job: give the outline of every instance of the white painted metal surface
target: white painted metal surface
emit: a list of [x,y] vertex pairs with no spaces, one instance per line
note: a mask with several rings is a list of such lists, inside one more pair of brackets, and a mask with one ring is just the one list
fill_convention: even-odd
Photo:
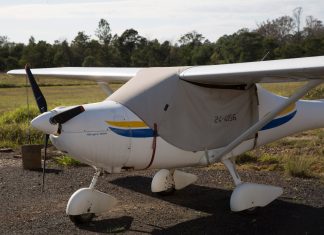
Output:
[[166,191],[174,186],[174,183],[173,178],[169,170],[167,169],[162,169],[158,171],[154,176],[151,183],[151,191],[154,192],[161,192]]
[[175,185],[175,189],[178,190],[182,189],[197,181],[198,177],[196,175],[184,172],[179,170],[175,170],[173,174],[173,177]]
[[82,188],[73,193],[73,194],[70,198],[67,204],[66,210],[66,214],[69,215],[80,215],[89,213],[93,213],[98,214],[103,212],[108,211],[112,208],[117,204],[117,200],[116,198],[112,196],[94,189],[86,188]]
[[283,189],[279,187],[268,185],[249,183],[243,183],[235,188],[231,196],[230,202],[230,206],[232,211],[241,211],[256,207],[263,207],[267,205],[277,198],[283,193]]
[[[150,162],[152,155],[152,147],[153,137],[141,138],[134,138],[122,136],[115,133],[111,130],[106,122],[107,120],[122,121],[141,121],[137,116],[121,105],[110,101],[106,101],[94,104],[84,105],[86,111],[63,125],[62,133],[59,135],[51,135],[50,137],[53,143],[61,150],[66,151],[77,159],[88,164],[93,165],[110,170],[114,167],[131,167],[135,169],[143,169],[147,167]],[[324,102],[320,101],[297,101],[296,106],[297,112],[293,118],[285,123],[267,130],[262,130],[258,132],[258,137],[256,142],[252,139],[243,142],[226,155],[226,157],[233,157],[254,148],[255,146],[260,146],[297,132],[324,126]],[[199,165],[206,165],[205,152],[201,151],[197,152],[192,152],[184,151],[169,144],[158,136],[154,160],[150,168],[176,168]],[[286,98],[274,95],[259,87],[259,115],[262,117],[275,106],[285,101]],[[216,155],[224,149],[207,150],[212,155]],[[210,162],[216,161],[213,157]]]
[[[42,77],[43,76],[48,77],[65,78],[83,80],[90,80],[102,82],[126,82],[136,75],[136,73],[142,68],[115,68],[93,67],[62,67],[58,68],[47,68],[31,69],[32,73],[38,77]],[[19,69],[15,70],[8,71],[8,74],[15,75],[24,75],[26,74],[24,69]]]
[[290,82],[301,81],[305,81],[309,79],[316,79],[314,78],[323,79],[324,77],[324,56],[320,56],[316,57],[310,57],[291,59],[278,60],[255,62],[228,64],[218,65],[198,66],[189,68],[180,74],[181,78],[188,81],[206,84],[224,85],[225,84],[241,84],[264,83]]

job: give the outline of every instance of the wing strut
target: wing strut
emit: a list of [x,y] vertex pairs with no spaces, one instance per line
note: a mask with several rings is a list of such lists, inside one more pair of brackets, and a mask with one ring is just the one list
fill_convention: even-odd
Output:
[[107,96],[109,96],[114,92],[110,86],[111,85],[107,82],[97,82],[97,83],[99,86],[104,92],[104,94],[105,92]]
[[323,80],[319,79],[317,80],[312,80],[310,81],[302,87],[300,88],[283,103],[278,106],[268,113],[261,119],[247,130],[239,136],[229,144],[221,150],[217,152],[212,156],[208,156],[210,163],[215,162],[220,160],[224,160],[230,158],[230,156],[226,156],[226,154],[230,153],[231,151],[245,140],[250,136],[258,132],[263,127],[275,118],[280,112],[293,103],[297,101],[306,94],[306,93],[322,83],[323,83]]

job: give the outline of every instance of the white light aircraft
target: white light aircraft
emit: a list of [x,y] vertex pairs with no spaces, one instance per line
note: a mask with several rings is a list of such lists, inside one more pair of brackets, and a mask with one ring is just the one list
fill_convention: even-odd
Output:
[[[27,73],[38,105],[42,114],[32,120],[31,125],[46,134],[46,148],[48,138],[60,150],[69,154],[78,160],[94,167],[96,171],[89,187],[77,190],[69,199],[66,210],[72,221],[77,223],[90,221],[94,215],[107,211],[116,205],[117,201],[113,196],[96,190],[95,185],[101,172],[119,173],[123,169],[141,170],[146,169],[160,169],[153,178],[151,188],[152,192],[169,193],[183,188],[198,180],[195,175],[178,170],[185,167],[204,166],[221,161],[228,169],[236,186],[231,196],[230,205],[232,211],[239,211],[265,206],[280,196],[283,192],[282,188],[275,186],[243,182],[235,168],[235,157],[245,152],[295,133],[317,128],[324,127],[324,100],[309,101],[300,100],[303,95],[324,81],[324,56],[293,59],[206,66],[156,68],[51,68],[15,70],[7,72],[15,76]],[[39,76],[92,80],[97,82],[110,97],[101,102],[69,107],[58,107],[48,112],[46,102],[32,74]],[[275,95],[262,88],[256,83],[301,82],[307,82],[288,98]],[[113,93],[109,85],[114,82],[126,82],[122,87]]]

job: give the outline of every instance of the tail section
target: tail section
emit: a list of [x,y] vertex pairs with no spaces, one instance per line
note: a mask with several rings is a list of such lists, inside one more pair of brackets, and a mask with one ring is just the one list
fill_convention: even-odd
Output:
[[[287,136],[295,134],[304,131],[324,127],[324,100],[300,100],[290,106],[284,110],[273,120],[265,126],[259,131],[258,137],[257,146],[263,145]],[[287,98],[273,94],[262,88],[258,86],[258,93],[260,106],[259,107],[259,117],[262,117],[272,110],[274,106],[275,107],[286,100]]]

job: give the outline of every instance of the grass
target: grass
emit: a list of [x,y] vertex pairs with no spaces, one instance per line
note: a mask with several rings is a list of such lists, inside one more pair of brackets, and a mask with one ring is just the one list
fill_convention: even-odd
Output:
[[256,156],[250,152],[245,152],[247,153],[242,154],[235,159],[236,164],[241,165],[249,163],[256,163],[258,161],[257,156]]
[[56,163],[62,166],[68,167],[71,166],[84,166],[84,164],[76,160],[69,156],[65,155],[63,156],[55,157],[54,160]]
[[305,178],[310,178],[314,176],[314,175],[311,171],[311,165],[314,164],[315,161],[313,157],[301,156],[289,156],[285,161],[285,170],[288,175],[296,177]]
[[39,144],[43,143],[43,134],[40,132],[30,127],[29,121],[34,117],[38,115],[38,111],[36,107],[30,107],[29,118],[28,116],[27,107],[21,107],[11,111],[0,114],[0,147],[17,147],[23,144],[29,143],[29,139],[32,144]]
[[[71,80],[65,79],[41,78],[43,79],[38,79],[39,84],[48,104],[48,108],[52,109],[58,106],[64,106],[82,104],[98,102],[103,100],[108,97],[95,82]],[[0,74],[0,114],[7,111],[10,111],[18,107],[26,106],[27,102],[27,95],[28,93],[29,103],[36,106],[32,92],[30,88],[25,86],[26,82],[24,77],[14,77],[4,74]],[[112,89],[115,90],[119,88],[122,84],[111,84]]]
[[[262,84],[262,87],[276,94],[283,96],[290,96],[297,89],[305,84],[306,83],[301,82],[298,82],[294,83],[281,83],[277,84],[273,83],[266,84]],[[305,99],[324,99],[324,85],[320,85],[306,94],[304,98]]]
[[[37,83],[41,86],[69,86],[90,85],[96,85],[96,83],[95,82],[87,81],[83,81],[70,79],[50,78],[43,77],[41,78],[37,78],[36,76]],[[0,88],[24,87],[26,86],[26,77],[24,76],[14,76],[8,75],[4,73],[0,73]]]
[[[58,106],[64,106],[81,104],[97,102],[104,100],[106,96],[97,85],[86,85],[82,86],[68,86],[40,87],[47,101],[48,107],[50,110]],[[6,112],[22,106],[27,106],[26,95],[26,88],[0,88],[0,113]],[[30,88],[28,91],[29,104],[36,106],[33,95]]]

